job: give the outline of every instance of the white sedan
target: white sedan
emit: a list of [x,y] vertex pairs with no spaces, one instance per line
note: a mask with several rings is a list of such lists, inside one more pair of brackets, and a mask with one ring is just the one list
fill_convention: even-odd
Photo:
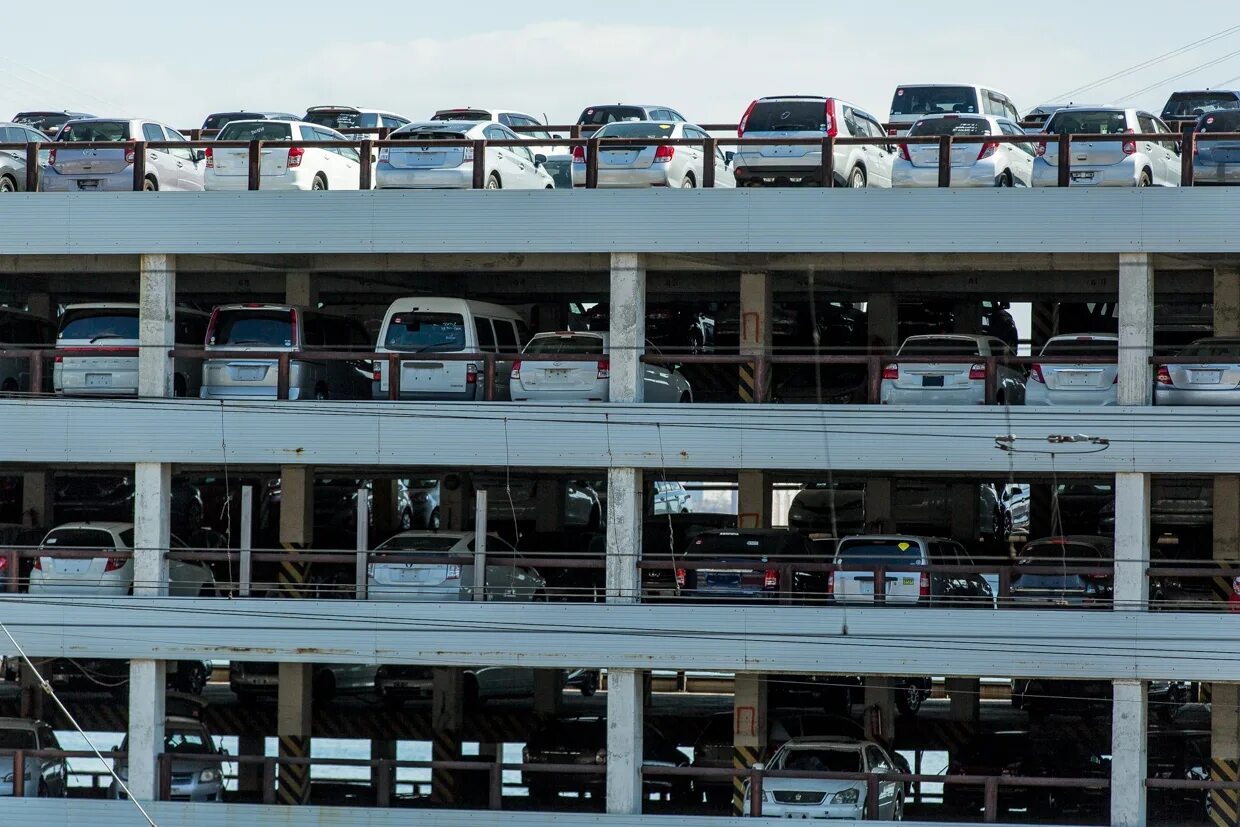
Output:
[[[604,402],[609,400],[610,361],[608,354],[608,334],[588,331],[567,331],[552,333],[540,333],[533,336],[522,351],[523,355],[554,356],[564,357],[551,360],[515,361],[510,380],[511,400],[519,401],[571,402],[575,401]],[[689,384],[680,373],[663,365],[644,364],[644,399],[648,402],[692,402],[692,392]],[[647,350],[657,352],[648,341]]]
[[[681,122],[634,121],[606,124],[591,137],[602,139],[598,162],[598,188],[630,188],[661,187],[691,189],[703,185],[705,164],[713,162],[716,188],[735,188],[735,177],[727,156],[717,145],[711,158],[707,158],[703,146],[659,144],[660,140],[696,139],[705,141],[710,135],[699,127]],[[586,147],[578,146],[573,149],[572,173],[574,186],[585,186],[587,165]],[[645,146],[607,146],[608,139],[626,139],[651,141]]]
[[[469,561],[475,551],[475,533],[471,532],[406,531],[392,537],[372,551],[367,566],[369,600],[430,601],[467,601],[473,599],[474,567]],[[519,553],[498,536],[487,534],[487,563],[485,577],[485,596],[487,600],[526,601],[542,598],[545,594],[545,579],[532,567],[517,565]],[[414,555],[444,558],[444,562],[408,562],[388,556],[387,552],[402,552]]]
[[[50,530],[40,545],[40,550],[49,551],[61,549],[98,552],[97,556],[74,558],[45,554],[36,557],[30,579],[29,590],[31,594],[120,596],[132,593],[134,573],[134,558],[113,556],[110,551],[131,551],[134,547],[134,528],[132,523],[116,522],[82,522],[62,525]],[[204,564],[170,560],[168,594],[175,596],[197,596],[215,594],[215,581],[210,569]],[[184,543],[173,535],[171,545],[175,548],[187,548]]]
[[409,124],[393,132],[388,140],[403,142],[402,145],[381,148],[376,171],[376,186],[380,189],[422,188],[469,189],[473,187],[475,163],[485,164],[484,180],[486,189],[554,189],[554,180],[544,167],[547,157],[532,152],[528,146],[499,147],[487,146],[482,159],[476,159],[473,146],[443,146],[445,141],[513,141],[524,140],[502,124],[491,122],[440,121]]
[[[343,134],[326,127],[299,121],[279,120],[247,120],[229,122],[215,138],[220,141],[309,142],[332,141],[341,143],[340,148],[304,147],[266,147],[260,149],[260,190],[358,190],[360,185],[361,158],[358,151]],[[205,189],[209,191],[236,191],[248,189],[249,148],[210,147],[206,151]]]

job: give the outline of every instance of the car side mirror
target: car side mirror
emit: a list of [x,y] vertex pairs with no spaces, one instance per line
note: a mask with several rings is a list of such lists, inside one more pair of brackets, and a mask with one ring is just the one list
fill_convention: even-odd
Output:
[[547,156],[543,154],[534,154],[534,163],[536,167],[540,167],[544,165],[547,161]]
[[552,134],[551,137],[554,140],[562,140],[563,136],[561,134],[555,133],[557,134]]
[[766,765],[762,762],[756,762],[752,764],[752,770],[760,772],[766,770]]

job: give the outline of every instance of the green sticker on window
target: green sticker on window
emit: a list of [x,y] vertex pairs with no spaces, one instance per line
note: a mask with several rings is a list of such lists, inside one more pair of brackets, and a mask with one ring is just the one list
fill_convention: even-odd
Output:
[[898,548],[902,551],[906,551],[910,548],[910,544],[906,542],[898,543]]

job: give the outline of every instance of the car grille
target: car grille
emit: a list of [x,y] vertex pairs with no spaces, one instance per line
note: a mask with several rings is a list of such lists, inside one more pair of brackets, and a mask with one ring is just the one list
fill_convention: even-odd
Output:
[[194,773],[171,773],[171,783],[174,785],[182,785],[191,783],[194,777]]
[[774,791],[773,795],[776,802],[784,804],[795,804],[812,805],[821,804],[826,795],[822,792],[806,791]]

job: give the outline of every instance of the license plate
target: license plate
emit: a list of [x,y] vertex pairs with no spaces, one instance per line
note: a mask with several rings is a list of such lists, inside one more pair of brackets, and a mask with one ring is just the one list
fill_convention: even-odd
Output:
[[1221,380],[1222,370],[1188,370],[1190,382],[1194,384],[1219,384]]
[[566,368],[548,368],[544,370],[544,377],[545,381],[553,383],[560,382],[565,382],[569,380],[570,373],[570,369]]
[[1067,386],[1081,386],[1090,384],[1091,373],[1076,371],[1061,371],[1057,373],[1061,384]]
[[910,586],[914,585],[914,579],[911,577],[902,577],[901,580],[901,585],[906,586]]
[[922,387],[944,387],[944,376],[922,376]]
[[85,379],[86,386],[91,387],[110,387],[112,383],[112,374],[91,374],[87,373]]
[[417,163],[425,165],[437,165],[442,163],[444,157],[442,152],[420,152],[413,156],[414,159]]
[[1070,175],[1072,181],[1093,181],[1095,176],[1094,171],[1082,171],[1080,172],[1071,172]]
[[267,369],[263,366],[242,366],[237,369],[236,377],[238,381],[258,381],[264,379]]
[[623,152],[612,151],[603,154],[602,160],[609,164],[626,165],[631,164],[637,155],[633,152],[629,151]]
[[88,571],[91,564],[91,560],[76,560],[62,559],[56,561],[55,566],[56,573],[61,574],[78,574]]

